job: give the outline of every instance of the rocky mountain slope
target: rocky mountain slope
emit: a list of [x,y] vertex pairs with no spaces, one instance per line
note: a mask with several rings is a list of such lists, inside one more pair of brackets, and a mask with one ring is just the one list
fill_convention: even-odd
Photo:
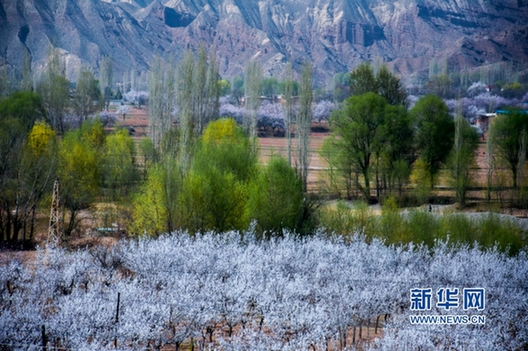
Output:
[[24,0],[0,0],[0,56],[12,64],[19,64],[25,50],[31,54],[34,69],[38,70],[45,63],[47,43],[53,43],[61,48],[68,65],[68,73],[73,78],[80,64],[89,63],[97,71],[101,55],[110,55],[114,59],[116,71],[147,68],[154,54],[179,57],[185,49],[203,43],[216,48],[222,76],[241,74],[245,61],[255,58],[262,62],[267,75],[279,76],[285,62],[291,60],[296,68],[305,60],[314,62],[317,80],[321,81],[337,72],[349,70],[361,61],[381,59],[387,62],[399,73],[405,76],[426,71],[432,58],[448,61],[451,67],[472,67],[504,61],[528,62],[528,2],[524,0],[231,0],[50,0],[43,1]]

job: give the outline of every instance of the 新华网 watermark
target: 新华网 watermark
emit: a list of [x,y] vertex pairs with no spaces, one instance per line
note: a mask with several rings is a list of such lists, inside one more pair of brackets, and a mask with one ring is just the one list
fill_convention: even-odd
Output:
[[[410,311],[430,311],[433,306],[440,310],[449,311],[461,308],[465,311],[483,311],[485,308],[485,288],[464,288],[461,293],[459,288],[439,288],[434,295],[432,288],[414,288],[410,290]],[[484,315],[458,314],[418,315],[409,316],[411,324],[445,324],[449,325],[464,324],[485,324],[486,316]]]

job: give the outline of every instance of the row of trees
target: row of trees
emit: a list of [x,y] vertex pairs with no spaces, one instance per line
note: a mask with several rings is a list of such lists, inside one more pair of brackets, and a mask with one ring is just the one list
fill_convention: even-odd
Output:
[[[445,169],[449,184],[454,188],[459,206],[465,206],[467,188],[472,184],[472,172],[476,168],[475,153],[480,139],[476,129],[470,126],[464,114],[466,100],[454,106],[454,119],[450,114],[446,102],[434,95],[428,95],[419,99],[409,111],[406,107],[408,97],[399,80],[383,67],[377,73],[367,64],[361,64],[351,73],[350,90],[355,94],[346,100],[343,109],[335,112],[330,121],[332,136],[325,141],[322,152],[330,167],[329,185],[332,190],[344,189],[346,198],[352,198],[357,190],[366,201],[371,198],[371,183],[375,185],[377,199],[389,193],[401,196],[410,179],[415,185],[415,193],[421,201],[426,201],[431,188],[436,184],[441,169]],[[518,189],[518,179],[523,178],[526,158],[525,112],[521,110],[510,110],[508,114],[498,117],[492,124],[488,139],[489,169],[499,169],[503,163],[510,169],[513,188]]]
[[71,233],[78,223],[77,216],[80,210],[88,208],[101,194],[102,186],[111,201],[124,194],[137,179],[137,171],[134,163],[135,145],[124,129],[107,136],[99,120],[88,119],[77,129],[65,132],[60,139],[57,131],[49,124],[43,101],[38,94],[31,92],[19,92],[11,95],[0,103],[0,156],[2,160],[0,170],[0,241],[16,242],[33,239],[38,212],[40,208],[48,209],[51,199],[53,181],[57,178],[61,181],[61,202],[69,214],[68,226],[64,229],[67,234]]
[[140,235],[146,234],[155,235],[180,229],[184,229],[193,233],[208,230],[220,232],[231,230],[244,230],[254,220],[259,233],[270,232],[280,234],[284,230],[293,230],[302,231],[308,226],[309,214],[305,209],[308,205],[302,194],[302,180],[283,158],[273,158],[266,167],[258,167],[257,162],[257,155],[253,150],[251,140],[233,119],[221,119],[209,123],[204,132],[197,140],[194,146],[192,162],[186,172],[179,161],[181,130],[173,129],[165,134],[155,161],[148,169],[145,183],[141,187],[133,202],[134,208],[132,215],[131,232]]
[[40,95],[45,112],[44,118],[49,125],[61,135],[69,129],[79,127],[87,118],[108,105],[113,95],[112,89],[113,83],[113,62],[109,57],[103,56],[99,64],[99,79],[97,79],[91,69],[87,66],[81,66],[73,89],[71,83],[66,76],[66,67],[59,48],[50,47],[48,49],[48,57],[46,65],[40,76],[36,78],[31,68],[31,58],[29,54],[25,56],[21,69],[15,75],[10,75],[6,65],[0,71],[2,83],[0,87],[0,100],[5,99],[10,93],[18,91],[35,91]]

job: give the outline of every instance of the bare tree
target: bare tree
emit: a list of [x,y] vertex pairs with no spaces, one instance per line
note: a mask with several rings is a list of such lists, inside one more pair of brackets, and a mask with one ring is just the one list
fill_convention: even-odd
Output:
[[244,74],[245,100],[246,108],[248,112],[248,116],[246,116],[244,125],[252,141],[253,149],[256,153],[257,122],[257,115],[260,104],[262,69],[260,63],[254,60],[252,60],[246,63]]
[[195,136],[195,130],[193,120],[193,105],[192,101],[193,93],[194,63],[194,57],[191,51],[188,51],[180,62],[178,70],[178,80],[177,101],[179,109],[180,139],[180,160],[183,173],[189,171]]
[[73,107],[81,125],[86,120],[87,117],[97,111],[102,105],[103,100],[96,80],[92,72],[85,67],[80,70],[76,84],[76,88],[73,97]]
[[42,98],[44,107],[46,111],[46,115],[52,128],[62,134],[65,130],[64,118],[69,99],[69,87],[70,83],[67,79],[65,73],[65,64],[60,55],[60,49],[51,47],[48,50],[48,60],[46,69],[42,74],[39,82],[37,86],[37,91]]
[[293,114],[293,95],[294,81],[292,65],[289,61],[285,66],[284,79],[284,98],[285,102],[284,107],[284,111],[285,127],[287,139],[287,152],[288,162],[291,166],[291,129]]
[[299,142],[298,141],[299,153],[299,163],[300,173],[303,183],[303,191],[307,191],[307,181],[309,149],[309,137],[312,118],[312,107],[313,95],[312,86],[313,68],[309,63],[305,63],[302,68],[301,80],[299,94],[299,112],[296,125]]
[[18,91],[33,91],[33,79],[31,65],[31,55],[27,48],[24,52],[23,59],[20,71],[21,75],[20,79],[18,83]]
[[149,71],[148,83],[149,95],[149,132],[155,146],[158,147],[165,132],[169,130],[173,121],[173,113],[175,108],[176,84],[176,79],[175,66],[172,59],[167,63],[160,58],[156,57]]
[[193,150],[196,138],[201,134],[209,122],[217,118],[219,113],[219,100],[218,69],[215,50],[208,54],[204,46],[200,46],[197,59],[196,59],[191,51],[188,51],[180,62],[178,72],[177,104],[179,109],[180,132],[180,157],[182,169],[184,173],[189,169]]
[[105,108],[107,111],[112,96],[113,74],[113,60],[108,56],[102,56],[100,63],[100,68],[99,77],[101,93],[103,95],[105,103]]

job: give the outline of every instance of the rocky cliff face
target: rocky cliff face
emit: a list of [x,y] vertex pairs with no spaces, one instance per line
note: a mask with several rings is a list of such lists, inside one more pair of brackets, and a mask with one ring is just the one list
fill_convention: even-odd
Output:
[[245,61],[255,58],[262,62],[267,75],[279,76],[286,61],[292,61],[296,67],[307,61],[314,62],[316,75],[320,82],[337,72],[349,70],[361,61],[379,59],[386,61],[398,72],[405,76],[426,71],[432,58],[447,59],[451,67],[471,67],[503,61],[528,62],[528,2],[519,0],[234,0],[50,0],[44,1],[22,0],[5,0],[0,3],[0,51],[9,63],[20,63],[24,50],[31,53],[34,68],[38,70],[45,62],[46,48],[50,42],[62,48],[72,78],[81,63],[88,63],[97,69],[101,55],[113,56],[117,71],[133,68],[146,69],[154,54],[179,57],[185,49],[203,43],[216,48],[222,76],[241,74]]

